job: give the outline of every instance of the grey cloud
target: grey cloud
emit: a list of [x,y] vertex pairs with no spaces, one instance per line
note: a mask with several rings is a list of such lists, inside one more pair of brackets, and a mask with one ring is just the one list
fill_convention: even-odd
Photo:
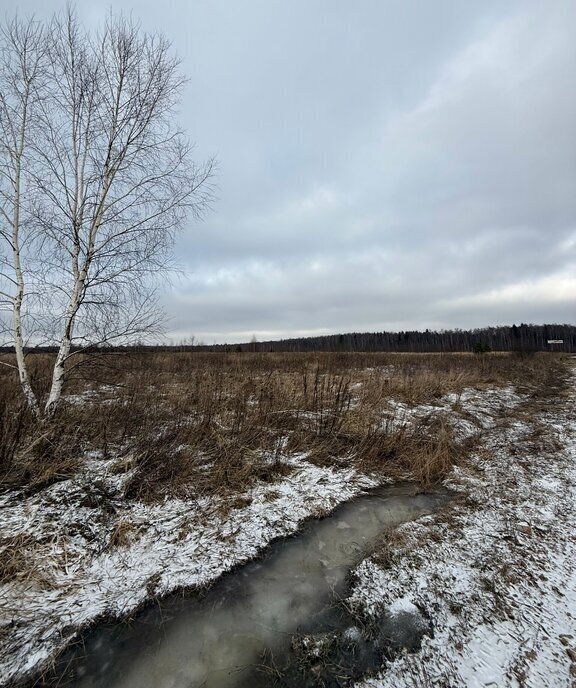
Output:
[[[574,87],[576,5],[569,0],[545,3],[539,0],[402,2],[323,0],[316,2],[268,0],[197,0],[193,2],[141,3],[133,7],[144,28],[159,28],[172,39],[191,81],[178,116],[197,144],[198,158],[216,154],[220,161],[218,203],[204,222],[187,226],[177,242],[176,257],[186,275],[163,294],[173,337],[195,334],[207,340],[234,341],[256,333],[282,336],[312,332],[429,327],[467,327],[514,322],[575,321],[576,291],[568,297],[576,259],[576,94]],[[106,2],[79,3],[79,10],[86,22],[95,22],[109,10]],[[22,0],[21,9],[48,13],[51,4]],[[116,2],[113,8],[130,11],[130,2]]]

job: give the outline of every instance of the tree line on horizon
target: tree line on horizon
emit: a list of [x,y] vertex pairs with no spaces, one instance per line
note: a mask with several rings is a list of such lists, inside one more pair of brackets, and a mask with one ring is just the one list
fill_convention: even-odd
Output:
[[[243,352],[257,351],[264,352],[459,352],[473,351],[479,353],[494,351],[514,351],[525,352],[548,351],[576,352],[576,326],[567,324],[549,324],[539,325],[523,323],[519,325],[479,328],[468,330],[459,329],[435,331],[427,329],[423,331],[413,331],[360,333],[356,332],[339,334],[266,341],[259,342],[254,339],[250,342],[240,344],[200,345],[182,347],[188,350]],[[551,340],[562,340],[563,344],[547,344]]]
[[[252,352],[304,353],[319,352],[402,352],[412,353],[471,352],[480,353],[513,351],[526,353],[542,351],[553,351],[569,353],[576,353],[576,325],[562,324],[551,324],[537,325],[523,323],[519,325],[478,328],[469,330],[458,329],[434,331],[429,329],[422,331],[413,330],[394,332],[351,333],[259,341],[254,336],[250,342],[235,344],[207,344],[195,341],[193,336],[183,343],[149,344],[138,342],[131,345],[82,347],[86,353],[107,351],[114,352],[128,351],[207,352],[233,353]],[[56,351],[56,347],[50,346],[28,347],[27,352],[50,353]],[[13,347],[0,347],[0,353],[13,353]],[[562,340],[561,344],[548,344],[550,340]]]

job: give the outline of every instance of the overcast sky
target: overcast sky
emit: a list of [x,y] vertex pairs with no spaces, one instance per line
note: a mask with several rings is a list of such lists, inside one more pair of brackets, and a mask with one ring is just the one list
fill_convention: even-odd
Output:
[[[186,225],[175,252],[183,273],[162,297],[170,317],[168,333],[175,341],[192,335],[206,343],[342,332],[468,327],[526,322],[576,322],[576,3],[572,0],[209,0],[134,2],[113,2],[111,6],[140,20],[144,30],[161,30],[171,40],[190,80],[179,117],[196,146],[196,158],[218,157],[218,199],[205,221]],[[78,1],[79,17],[90,26],[106,16],[110,1]],[[19,10],[45,17],[64,3],[18,0]]]

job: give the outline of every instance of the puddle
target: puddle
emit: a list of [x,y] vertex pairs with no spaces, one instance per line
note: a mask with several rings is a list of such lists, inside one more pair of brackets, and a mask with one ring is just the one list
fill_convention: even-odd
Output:
[[[256,688],[263,686],[346,685],[347,680],[381,664],[388,647],[417,648],[423,633],[430,632],[429,623],[422,617],[404,614],[385,619],[369,638],[338,601],[346,593],[348,571],[370,552],[383,530],[431,512],[449,499],[446,492],[414,495],[414,486],[402,485],[380,489],[342,506],[325,519],[311,522],[296,536],[274,543],[261,559],[249,563],[225,577],[204,595],[172,596],[144,610],[134,621],[98,626],[62,658],[53,677],[38,685],[73,686],[77,688]],[[333,664],[341,669],[333,677],[330,668]]]

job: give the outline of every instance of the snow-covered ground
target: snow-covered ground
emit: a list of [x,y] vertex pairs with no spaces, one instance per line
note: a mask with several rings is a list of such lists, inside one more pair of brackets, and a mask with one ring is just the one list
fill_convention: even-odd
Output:
[[[358,684],[364,688],[386,688],[447,686],[451,688],[502,687],[560,688],[576,686],[576,393],[557,401],[557,410],[538,415],[536,419],[522,413],[522,405],[516,418],[507,418],[499,410],[498,396],[509,408],[510,392],[494,391],[492,400],[471,391],[461,400],[469,417],[483,424],[482,441],[468,465],[453,472],[446,484],[467,496],[444,511],[399,527],[395,552],[382,567],[367,559],[356,569],[356,582],[349,602],[358,610],[376,615],[415,605],[415,612],[430,618],[434,627],[434,638],[425,637],[421,652],[398,656],[381,675]],[[462,424],[461,430],[468,433],[469,427]]]
[[[468,465],[452,472],[448,485],[467,496],[439,516],[431,516],[400,528],[405,555],[385,570],[368,559],[359,566],[351,601],[360,610],[419,610],[432,619],[436,636],[425,640],[422,652],[397,659],[380,679],[367,681],[366,686],[486,686],[521,685],[525,674],[527,686],[568,686],[576,652],[576,553],[575,549],[576,473],[575,403],[564,403],[554,415],[541,419],[557,438],[558,448],[551,452],[528,418],[505,419],[526,400],[509,388],[446,397],[438,406],[395,409],[394,413],[415,421],[431,412],[450,410],[463,438],[482,429],[483,441]],[[128,616],[151,597],[179,588],[205,585],[255,555],[273,539],[295,532],[304,519],[324,513],[377,482],[349,468],[312,466],[303,456],[290,456],[293,472],[273,484],[257,486],[231,506],[216,499],[167,500],[160,504],[128,503],[121,498],[123,479],[113,461],[87,458],[79,475],[27,497],[16,491],[0,495],[0,549],[17,551],[22,573],[0,586],[0,685],[7,686],[47,665],[54,653],[97,618]]]
[[224,508],[222,501],[204,499],[192,501],[172,499],[157,505],[129,504],[120,499],[122,479],[114,474],[112,461],[89,460],[77,478],[59,483],[25,500],[19,492],[0,496],[0,530],[3,538],[19,538],[28,559],[23,577],[0,587],[0,686],[10,685],[19,678],[46,665],[55,652],[69,642],[79,630],[100,617],[123,617],[134,611],[151,596],[160,595],[179,588],[206,585],[232,567],[252,558],[272,540],[296,531],[303,520],[315,515],[321,515],[377,483],[351,469],[320,468],[305,461],[302,456],[293,456],[288,459],[294,469],[290,475],[271,485],[261,485],[246,494],[238,507]]

